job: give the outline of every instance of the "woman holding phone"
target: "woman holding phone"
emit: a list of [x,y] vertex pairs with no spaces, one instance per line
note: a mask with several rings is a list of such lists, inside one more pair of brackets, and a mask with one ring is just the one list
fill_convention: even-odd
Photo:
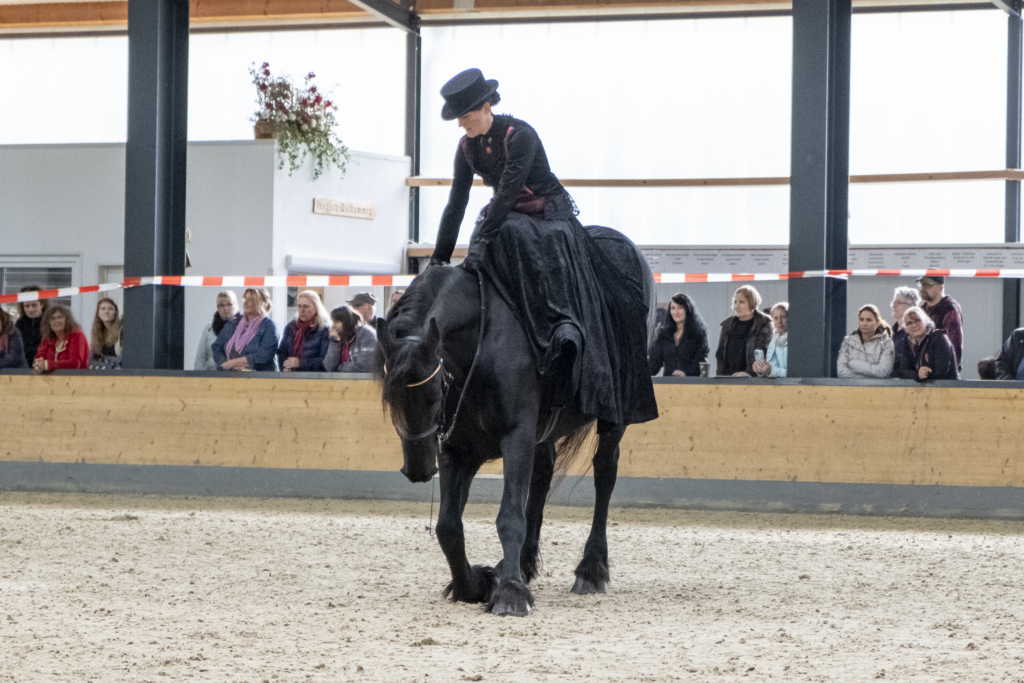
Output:
[[766,314],[759,310],[762,299],[758,291],[753,286],[743,285],[736,290],[733,300],[733,310],[735,314],[722,322],[718,348],[716,352],[717,370],[716,375],[723,376],[748,377],[755,374],[754,366],[757,349],[764,355],[772,338],[772,319]]

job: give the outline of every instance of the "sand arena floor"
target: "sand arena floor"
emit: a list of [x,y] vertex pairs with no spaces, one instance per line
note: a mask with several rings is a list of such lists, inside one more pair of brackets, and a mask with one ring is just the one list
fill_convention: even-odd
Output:
[[[0,494],[0,682],[229,681],[535,681],[815,680],[1024,681],[1024,524],[614,509],[610,529],[613,581],[606,596],[575,597],[568,592],[589,524],[588,510],[550,508],[542,540],[544,571],[535,583],[536,611],[527,619],[495,618],[470,605],[445,603],[438,596],[448,577],[443,555],[425,531],[428,505],[373,502]],[[466,525],[472,561],[495,562],[499,557],[492,506],[469,506]]]

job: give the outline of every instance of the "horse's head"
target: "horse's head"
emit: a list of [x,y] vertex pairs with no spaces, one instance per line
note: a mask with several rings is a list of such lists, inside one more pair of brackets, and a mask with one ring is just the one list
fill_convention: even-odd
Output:
[[393,336],[386,320],[378,320],[377,375],[382,387],[382,398],[402,442],[404,461],[401,471],[412,483],[429,482],[437,470],[437,459],[439,452],[438,432],[441,424],[446,375],[440,356],[440,333],[435,320],[431,317],[424,335]]

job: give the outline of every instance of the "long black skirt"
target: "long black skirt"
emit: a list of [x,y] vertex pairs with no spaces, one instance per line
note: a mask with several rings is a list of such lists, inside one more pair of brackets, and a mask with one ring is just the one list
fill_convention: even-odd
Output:
[[545,376],[557,368],[564,368],[563,355],[572,354],[574,401],[579,412],[610,424],[627,425],[657,419],[658,412],[646,356],[649,306],[635,248],[628,239],[606,228],[583,228],[567,205],[548,201],[543,215],[526,215],[512,210],[499,230],[485,239],[474,233],[464,268],[482,271],[514,313],[528,336],[540,376]]

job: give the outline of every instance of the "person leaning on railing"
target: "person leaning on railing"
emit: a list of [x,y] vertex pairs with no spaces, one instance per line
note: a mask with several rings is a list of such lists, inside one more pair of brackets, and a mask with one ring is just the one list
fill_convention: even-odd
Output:
[[282,371],[293,372],[321,372],[328,349],[329,339],[330,317],[320,298],[319,293],[308,290],[299,293],[296,300],[297,314],[296,319],[288,323],[284,331],[278,351],[278,364]]
[[91,332],[91,348],[90,369],[100,370],[121,369],[121,359],[122,320],[116,302],[109,298],[103,297],[97,303],[97,307]]
[[912,378],[919,381],[930,380],[956,380],[960,379],[954,347],[945,331],[936,329],[935,324],[920,307],[912,307],[905,313],[903,323],[907,331],[913,356],[916,375]]
[[894,360],[894,348],[891,328],[881,317],[879,309],[874,304],[866,304],[858,310],[858,328],[844,338],[837,360],[837,373],[839,378],[848,379],[883,379],[889,377],[892,372]]
[[323,362],[323,368],[328,372],[365,373],[372,372],[377,339],[375,330],[365,323],[361,315],[348,306],[342,306],[332,310],[330,314],[333,323],[330,332],[330,342],[326,357]]
[[212,346],[228,321],[233,320],[237,323],[242,316],[238,311],[238,304],[236,294],[228,289],[218,293],[216,301],[216,310],[212,320],[202,331],[196,352],[193,369],[197,371],[217,371],[217,365],[213,357]]
[[734,294],[733,307],[735,314],[721,323],[721,330],[718,348],[716,352],[716,374],[720,376],[750,376],[754,374],[755,350],[766,352],[772,337],[772,319],[766,314],[758,310],[762,300],[761,295],[753,286],[746,285],[738,288]]
[[669,313],[649,351],[648,358],[650,372],[652,376],[664,369],[664,376],[688,376],[695,377],[700,375],[700,364],[706,361],[710,350],[707,337],[707,330],[691,298],[683,293],[676,293],[671,298]]
[[8,368],[17,369],[29,368],[25,356],[22,337],[15,325],[13,318],[4,310],[0,307],[0,369]]
[[49,306],[43,315],[41,324],[42,338],[32,367],[38,372],[46,372],[62,369],[88,369],[90,352],[88,339],[68,308],[62,305]]
[[[42,336],[41,326],[42,316],[49,304],[49,300],[38,300],[34,301],[18,302],[17,307],[18,316],[15,324],[22,337],[27,365],[31,366],[35,359]],[[21,287],[20,293],[40,291],[40,287],[33,285]]]
[[230,320],[224,327],[211,348],[218,370],[236,370],[277,371],[276,355],[279,343],[278,333],[274,322],[269,316],[273,306],[268,291],[261,288],[250,288],[245,291],[243,298],[243,315],[238,321]]
[[789,302],[779,302],[769,309],[774,329],[773,335],[766,352],[765,360],[753,362],[752,368],[759,377],[787,377],[788,355],[788,316]]
[[893,369],[891,374],[892,378],[914,379],[917,373],[913,355],[907,333],[902,324],[903,318],[907,310],[921,305],[922,301],[917,289],[907,286],[902,286],[895,289],[891,306],[894,322],[892,328],[892,335],[894,355]]

